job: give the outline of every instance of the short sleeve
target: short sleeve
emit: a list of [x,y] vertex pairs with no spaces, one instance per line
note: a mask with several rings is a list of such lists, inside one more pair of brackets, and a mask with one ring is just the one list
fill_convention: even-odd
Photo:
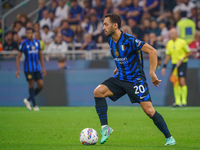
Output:
[[169,42],[168,42],[166,46],[166,55],[170,55]]
[[142,41],[138,39],[134,38],[132,38],[132,44],[131,45],[133,50],[140,50],[145,43],[145,42]]

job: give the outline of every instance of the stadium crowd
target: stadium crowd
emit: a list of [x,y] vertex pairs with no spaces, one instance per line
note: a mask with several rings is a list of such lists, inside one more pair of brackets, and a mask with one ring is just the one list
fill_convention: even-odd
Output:
[[[115,13],[121,16],[122,20],[122,25],[121,30],[134,36],[148,43],[157,49],[164,48],[169,38],[169,31],[173,26],[179,29],[179,35],[184,37],[184,34],[196,33],[186,40],[189,45],[193,48],[198,48],[200,44],[200,2],[197,0],[123,0],[52,0],[50,6],[46,7],[45,4],[46,0],[38,0],[39,9],[37,20],[33,22],[27,16],[27,14],[18,14],[17,17],[12,26],[12,31],[6,32],[5,41],[2,49],[0,43],[0,50],[11,51],[16,50],[21,41],[23,41],[26,35],[26,28],[29,27],[34,29],[34,38],[39,39],[40,41],[42,50],[50,52],[55,51],[65,52],[65,51],[73,49],[70,45],[74,43],[82,43],[80,47],[75,47],[74,50],[86,50],[101,49],[97,45],[97,43],[102,43],[107,42],[107,38],[102,31],[103,25],[102,21],[105,14],[110,13]],[[188,20],[194,24],[191,24],[191,29],[183,33],[181,28],[188,23]],[[183,23],[179,22],[183,19]],[[193,32],[194,29],[197,32]],[[195,44],[199,42],[199,45]],[[0,25],[1,27],[1,20]]]

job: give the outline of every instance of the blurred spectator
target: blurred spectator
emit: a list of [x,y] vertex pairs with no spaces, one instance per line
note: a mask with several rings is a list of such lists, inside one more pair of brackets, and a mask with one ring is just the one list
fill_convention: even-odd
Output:
[[52,0],[51,3],[49,10],[48,8],[49,12],[53,12],[54,16],[55,15],[57,7],[57,2],[54,0]]
[[172,26],[171,26],[170,22],[166,22],[166,25],[164,22],[164,26],[161,30],[161,34],[162,42],[163,45],[166,45],[170,38],[169,37],[169,30],[170,30]]
[[77,3],[77,0],[71,0],[71,6],[70,8],[68,20],[70,24],[70,28],[71,27],[73,31],[76,31],[77,26],[79,22],[81,19],[82,10],[81,6]]
[[152,16],[157,17],[159,15],[160,7],[160,0],[146,0],[143,6],[143,11],[145,12],[149,12]]
[[34,32],[34,38],[40,41],[40,49],[43,50],[45,49],[45,42],[42,40],[41,39],[40,32]]
[[82,17],[86,16],[90,14],[91,3],[90,0],[84,0],[84,5],[82,13]]
[[103,25],[100,19],[99,21],[96,16],[96,14],[95,16],[94,14],[90,16],[90,24],[88,33],[89,33],[92,35],[92,39],[96,41],[97,41],[98,37],[102,32]]
[[119,14],[121,18],[122,19],[127,20],[126,17],[126,15],[129,9],[127,6],[127,5],[126,1],[122,0],[124,1],[121,1],[120,5],[118,6],[119,10]]
[[53,40],[54,34],[55,33],[51,31],[48,25],[44,25],[42,28],[43,31],[41,33],[41,38],[45,43],[45,47],[49,47],[48,46]]
[[112,13],[113,9],[113,5],[112,0],[107,0],[106,3],[106,5],[104,9],[103,14],[104,16],[109,13]]
[[114,8],[118,7],[121,3],[123,0],[112,0],[113,5],[114,3]]
[[200,58],[200,33],[197,31],[195,31],[195,34],[194,41],[192,41],[189,45],[190,48],[192,49],[196,49],[194,53],[193,51],[193,54],[197,60],[198,59]]
[[61,26],[61,31],[63,38],[64,41],[68,43],[69,43],[73,41],[74,33],[72,29],[70,28],[69,23],[67,20],[63,20],[65,21],[62,21]]
[[[160,44],[158,43],[156,33],[153,32],[149,34],[149,41],[150,39],[149,44],[158,51],[161,47],[162,48]],[[159,52],[157,55],[158,62],[157,60],[157,68],[160,69],[162,62],[160,55],[159,57]]]
[[26,30],[24,26],[23,28],[21,21],[16,21],[14,24],[14,32],[16,32],[18,34],[19,38],[23,38],[21,37],[26,36]]
[[62,57],[61,56],[58,60],[58,67],[62,70],[69,69],[69,68],[66,64],[66,59]]
[[142,39],[142,33],[139,27],[137,27],[137,23],[134,19],[130,18],[129,20],[128,18],[128,24],[130,27],[134,36],[139,39]]
[[45,25],[49,26],[50,29],[50,21],[49,14],[48,10],[44,10],[43,13],[43,17],[40,21],[39,23],[41,28],[42,27]]
[[175,12],[173,13],[174,21],[174,25],[173,23],[174,27],[177,26],[177,23],[181,18],[180,12]]
[[[18,44],[17,43],[13,41],[13,37],[12,32],[8,32],[5,37],[5,41],[3,45],[4,52],[5,51],[17,51],[18,49]],[[11,58],[15,56],[14,54],[10,54],[8,55],[4,55],[5,58]]]
[[191,9],[191,15],[190,19],[194,21],[196,24],[198,19],[197,18],[198,12],[197,7],[195,7]]
[[34,23],[34,30],[35,32],[39,32],[40,34],[40,24],[38,23]]
[[161,31],[159,27],[158,28],[158,23],[154,20],[152,21],[151,22],[151,26],[150,33],[152,33],[152,32],[156,34],[156,36],[160,36],[161,35]]
[[149,34],[145,33],[143,36],[143,41],[149,44],[149,40],[150,40]]
[[[0,51],[3,51],[3,46],[1,42],[0,43]],[[1,57],[0,56],[0,58],[1,58]]]
[[133,0],[133,2],[131,6],[130,6],[128,11],[126,15],[126,17],[127,19],[132,18],[138,22],[136,23],[139,23],[141,19],[142,15],[143,12],[142,7],[139,6],[138,3],[139,5],[139,0]]
[[29,20],[27,14],[19,14],[19,17],[18,15],[17,20],[21,22],[23,27],[26,27],[26,25]]
[[59,32],[58,32],[55,37],[53,42],[51,42],[47,49],[48,55],[47,57],[50,58],[61,57],[65,57],[66,55],[66,53],[68,49],[68,45],[67,43],[63,41],[62,36],[63,35]]
[[156,21],[161,22],[162,21],[167,22],[171,22],[169,23],[174,24],[174,20],[172,11],[171,10],[167,10],[159,16],[156,20]]
[[181,3],[174,8],[173,11],[173,12],[177,12],[180,11],[178,12],[185,11],[186,11],[186,16],[189,17],[191,16],[191,11],[193,7],[194,9],[195,5],[195,4],[189,0],[181,0]]
[[102,4],[101,0],[96,0],[96,4],[95,9],[97,13],[97,14],[100,19],[103,18],[103,12],[105,8],[106,7]]
[[132,31],[130,27],[131,26],[125,25],[121,27],[121,30],[125,33],[132,35],[133,35]]
[[[81,26],[79,25],[78,24],[77,29],[74,35],[74,43],[81,43],[83,40],[83,36],[84,32]],[[85,33],[87,33],[86,31]]]
[[90,26],[90,17],[89,16],[85,16],[83,20],[80,25],[81,28],[83,32],[88,33]]
[[197,25],[196,29],[200,32],[200,20],[197,20]]
[[43,17],[43,11],[47,9],[47,7],[45,5],[46,0],[38,0],[39,9],[37,21],[38,23]]
[[58,0],[58,7],[56,9],[55,16],[61,19],[62,21],[64,19],[68,19],[68,14],[69,8],[65,1],[66,0]]
[[194,34],[196,29],[196,25],[194,21],[190,19],[186,18],[187,11],[186,13],[186,11],[182,11],[181,13],[181,17],[182,17],[180,21],[177,22],[177,31],[180,38],[184,39],[187,43],[188,44],[192,41],[194,40]]
[[0,43],[2,40],[2,21],[0,17]]
[[55,31],[56,31],[58,27],[59,27],[61,23],[61,19],[60,18],[56,18],[53,12],[49,12],[50,24],[49,23],[50,29],[50,30]]
[[151,25],[150,20],[148,19],[144,19],[142,25],[142,29],[141,27],[142,31],[143,36],[145,34],[149,34],[150,33]]
[[17,43],[19,45],[21,43],[22,39],[20,39],[17,33],[13,33],[13,41]]
[[25,27],[27,28],[31,28],[34,29],[33,23],[30,21],[27,22]]
[[80,50],[85,50],[89,51],[92,50],[97,49],[96,42],[92,40],[92,35],[88,33],[85,33],[84,36],[83,44],[82,45],[79,49]]

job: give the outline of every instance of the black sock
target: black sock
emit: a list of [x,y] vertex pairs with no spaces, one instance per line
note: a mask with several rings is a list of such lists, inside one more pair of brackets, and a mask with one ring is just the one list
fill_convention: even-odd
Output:
[[[42,89],[36,88],[34,91],[34,96],[36,96],[41,90]],[[31,97],[29,95],[28,101],[31,101]]]
[[34,98],[35,94],[34,88],[29,88],[29,96],[28,101],[32,101],[33,107],[36,106],[36,103]]
[[161,115],[156,111],[154,115],[151,119],[155,122],[154,123],[158,128],[165,136],[165,138],[169,138],[171,135],[166,124],[166,123]]
[[36,88],[34,92],[35,92],[35,96],[42,90],[38,88]]
[[103,97],[95,97],[95,107],[101,123],[101,127],[103,125],[107,125],[108,124],[107,121],[108,123],[107,118],[107,111],[108,109],[106,99]]

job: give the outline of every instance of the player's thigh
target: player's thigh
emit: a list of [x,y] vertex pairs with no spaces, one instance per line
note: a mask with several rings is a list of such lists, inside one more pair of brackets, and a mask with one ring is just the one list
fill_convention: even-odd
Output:
[[180,86],[182,86],[186,85],[186,81],[185,77],[179,77],[179,82]]
[[99,84],[101,85],[98,85],[94,91],[94,97],[104,97],[113,96],[113,94],[109,88],[105,85],[103,84]]
[[32,79],[33,80],[27,80],[29,88],[34,88],[34,83],[36,82]]
[[40,79],[36,81],[37,85],[37,88],[42,89],[44,87],[44,83],[43,79]]

